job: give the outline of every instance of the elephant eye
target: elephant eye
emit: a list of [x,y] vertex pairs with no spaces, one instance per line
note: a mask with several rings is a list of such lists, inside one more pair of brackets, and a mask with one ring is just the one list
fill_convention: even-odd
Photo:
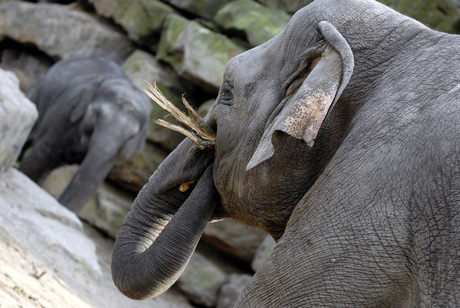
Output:
[[225,83],[221,90],[219,94],[219,100],[222,104],[227,105],[232,105],[233,103],[233,94],[232,92],[233,88],[230,84],[226,83]]

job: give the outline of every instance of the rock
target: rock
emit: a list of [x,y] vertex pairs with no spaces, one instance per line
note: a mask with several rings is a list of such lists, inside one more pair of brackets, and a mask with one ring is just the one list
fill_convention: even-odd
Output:
[[202,104],[200,106],[197,111],[197,112],[200,116],[204,118],[206,115],[211,109],[215,101],[215,99],[211,99],[206,101]]
[[[146,81],[152,84],[156,83],[158,87],[167,99],[174,103],[178,107],[182,110],[186,110],[181,102],[182,95],[188,91],[181,83],[181,82],[171,69],[160,63],[150,54],[143,51],[137,50],[126,60],[122,66],[123,69],[136,86],[142,90],[147,88]],[[164,118],[169,114],[156,104],[152,102],[152,107],[150,124],[147,139],[152,142],[156,143],[171,151],[183,140],[184,136],[171,130],[155,124],[155,120]],[[193,101],[188,101],[193,105]],[[168,120],[171,120],[169,115]]]
[[312,0],[300,0],[296,1],[288,0],[259,0],[257,1],[267,6],[286,11],[287,12],[291,14],[295,13],[297,11],[312,2],[314,1]]
[[214,21],[227,31],[232,32],[239,32],[243,33],[249,43],[252,47],[262,44],[280,32],[290,19],[289,15],[283,11],[271,8],[265,7],[256,2],[249,0],[238,0],[230,2],[221,9],[215,16]]
[[96,257],[94,244],[82,233],[83,227],[81,222],[75,214],[62,206],[51,196],[46,193],[26,176],[15,169],[10,169],[0,176],[0,201],[2,212],[0,216],[0,226],[2,226],[2,232],[7,232],[7,236],[15,239],[32,253],[39,261],[44,263],[60,274],[67,281],[76,276],[86,276],[97,280],[102,274]]
[[11,167],[7,172],[0,174],[0,264],[0,290],[1,306],[13,307],[84,307],[139,308],[155,307],[186,308],[191,307],[185,298],[175,290],[170,290],[155,299],[142,301],[134,301],[121,294],[116,288],[111,278],[110,267],[113,240],[103,237],[97,231],[81,222],[74,213],[65,208],[24,175]]
[[8,48],[1,51],[0,67],[5,70],[12,71],[18,78],[20,82],[20,90],[29,98],[31,98],[35,90],[53,62],[48,59],[43,55],[36,54],[17,48]]
[[189,298],[195,303],[209,307],[214,307],[217,303],[219,289],[226,280],[226,274],[213,263],[209,261],[197,252],[195,252],[192,256],[190,261],[181,276],[177,282],[179,289]]
[[0,69],[0,173],[4,171],[13,165],[17,159],[26,140],[38,116],[38,112],[34,104],[28,100],[24,94],[20,91],[18,78],[11,72],[7,72]]
[[262,265],[270,256],[273,251],[274,247],[276,246],[276,242],[274,240],[271,236],[267,236],[262,242],[259,246],[257,250],[253,260],[251,264],[251,268],[255,271],[257,271]]
[[117,5],[118,1],[119,0],[89,0],[89,4],[90,2],[94,7],[97,13],[102,16],[107,17],[111,17]]
[[112,238],[116,238],[118,232],[126,215],[130,209],[135,197],[134,195],[125,194],[117,188],[106,183],[104,183],[98,190],[95,195],[82,209],[78,214],[79,217],[93,226],[104,232]]
[[214,32],[202,26],[196,22],[190,21],[176,15],[171,15],[167,22],[165,33],[162,34],[158,49],[158,58],[169,63],[180,76],[192,81],[197,84],[210,93],[216,94],[221,82],[222,75],[225,64],[233,57],[244,51],[241,47],[238,46],[225,36]]
[[112,14],[114,21],[123,27],[127,32],[130,38],[135,41],[142,44],[145,38],[154,34],[155,33],[159,33],[162,26],[167,17],[173,10],[171,7],[159,1],[151,0],[118,0]]
[[216,308],[232,308],[252,276],[245,274],[230,274],[227,282],[222,286],[220,291],[218,303]]
[[57,59],[61,59],[79,56],[100,56],[109,58],[119,63],[132,53],[133,49],[131,42],[124,36],[81,11],[73,9],[69,6],[43,3],[35,4],[17,1],[0,4],[0,35],[4,35],[18,42],[25,44],[33,44],[48,55]]
[[441,31],[453,33],[460,33],[460,10],[455,0],[416,0],[408,2],[397,0],[388,0],[386,1],[380,1],[396,10],[413,18],[429,26],[430,27]]
[[31,256],[23,249],[17,245],[10,239],[3,238],[3,231],[0,235],[0,262],[2,265],[0,271],[0,296],[3,307],[69,307],[90,308],[94,307],[82,299],[51,269]]
[[203,236],[203,240],[214,245],[220,250],[249,264],[251,263],[260,244],[265,238],[267,234],[260,230],[246,225],[232,219],[223,219],[223,220],[209,224],[206,226]]
[[[103,183],[98,189],[93,197],[91,197],[78,214],[79,217],[97,228],[113,238],[115,238],[122,224],[124,218],[131,207],[134,200],[134,194],[128,194],[107,183]],[[79,165],[70,165],[60,167],[52,171],[41,184],[41,187],[57,200],[74,174],[78,169]]]
[[123,157],[120,157],[112,168],[108,175],[108,179],[120,186],[132,192],[136,193],[147,183],[149,178],[168,154],[168,151],[167,151],[155,144],[147,142],[144,150],[136,152],[132,157],[127,160]]
[[194,0],[167,0],[165,1],[176,7],[186,11],[204,18],[211,19],[217,12],[225,3],[225,1],[205,0],[198,1]]

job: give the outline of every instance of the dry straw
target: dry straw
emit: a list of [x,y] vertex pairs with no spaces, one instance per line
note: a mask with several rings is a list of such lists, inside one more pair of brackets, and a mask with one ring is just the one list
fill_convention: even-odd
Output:
[[161,119],[156,120],[156,123],[167,128],[178,132],[188,137],[197,144],[200,149],[206,149],[213,148],[215,141],[215,134],[207,128],[203,120],[190,105],[184,97],[181,99],[188,111],[189,117],[180,110],[165,97],[158,88],[155,82],[152,86],[150,83],[146,82],[148,89],[143,92],[162,108],[168,112],[181,123],[188,127],[191,131],[184,128]]

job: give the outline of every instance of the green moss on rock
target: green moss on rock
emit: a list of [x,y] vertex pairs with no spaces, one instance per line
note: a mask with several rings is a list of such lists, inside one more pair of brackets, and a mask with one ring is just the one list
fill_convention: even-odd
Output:
[[244,34],[251,46],[256,46],[261,44],[268,40],[280,32],[290,19],[290,15],[283,11],[263,6],[251,0],[237,0],[229,3],[220,10],[215,17],[214,21],[227,31],[236,31]]
[[455,33],[459,33],[460,10],[454,2],[450,0],[382,0],[380,2],[393,8],[398,11],[411,17],[434,29],[445,32]]
[[159,32],[168,15],[173,11],[171,7],[159,1],[153,0],[119,0],[113,14],[113,19],[127,31],[129,37],[135,41],[139,41],[144,37],[156,32]]

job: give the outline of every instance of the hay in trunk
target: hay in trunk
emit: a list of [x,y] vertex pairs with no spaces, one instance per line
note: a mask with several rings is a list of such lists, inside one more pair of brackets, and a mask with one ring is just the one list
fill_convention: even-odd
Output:
[[200,149],[209,149],[214,147],[215,141],[215,134],[205,125],[203,120],[190,105],[184,97],[181,99],[187,109],[189,115],[185,114],[180,110],[165,97],[158,88],[155,83],[152,85],[147,82],[148,90],[144,90],[144,93],[162,108],[172,115],[176,119],[190,129],[190,130],[178,125],[173,124],[161,119],[156,120],[156,123],[167,128],[178,132],[186,136],[196,143]]

